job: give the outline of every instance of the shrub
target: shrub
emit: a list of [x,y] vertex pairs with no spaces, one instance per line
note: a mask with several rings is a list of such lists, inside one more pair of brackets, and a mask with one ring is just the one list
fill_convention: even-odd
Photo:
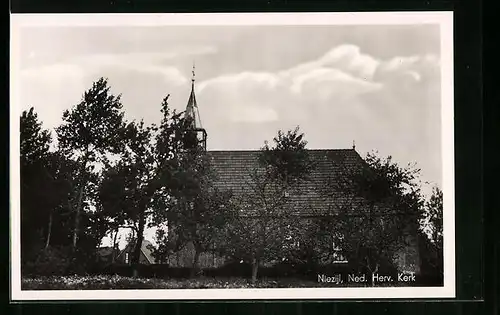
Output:
[[443,274],[444,270],[443,265],[443,253],[442,249],[436,246],[426,236],[421,233],[419,236],[419,246],[421,261],[420,270],[420,274],[417,281],[423,285],[436,286],[443,285]]
[[71,263],[70,254],[67,248],[48,247],[47,249],[43,249],[38,252],[35,256],[33,260],[26,263],[22,271],[24,275],[39,275],[43,276],[56,275],[62,275],[66,274]]
[[205,276],[214,277],[236,277],[247,278],[251,277],[251,265],[247,263],[242,263],[235,261],[227,263],[220,267],[216,268],[205,269],[203,272]]

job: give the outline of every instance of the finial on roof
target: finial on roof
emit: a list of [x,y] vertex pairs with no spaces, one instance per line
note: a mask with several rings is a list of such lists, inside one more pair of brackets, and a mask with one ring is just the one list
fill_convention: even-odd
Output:
[[354,151],[356,147],[355,144],[355,140],[353,140],[352,150],[353,149]]
[[194,84],[195,78],[195,62],[193,61],[192,76],[192,81]]

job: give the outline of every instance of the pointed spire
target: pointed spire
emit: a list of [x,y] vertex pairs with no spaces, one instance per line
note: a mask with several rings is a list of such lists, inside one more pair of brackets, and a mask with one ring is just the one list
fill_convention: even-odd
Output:
[[186,107],[186,116],[191,117],[193,124],[194,129],[195,128],[200,126],[196,126],[197,123],[196,118],[196,113],[195,108],[197,108],[197,104],[195,94],[195,66],[193,61],[192,77],[191,82],[192,80],[192,86],[190,95],[187,106]]
[[206,151],[206,144],[207,134],[205,130],[202,126],[198,108],[195,95],[195,65],[193,61],[192,76],[192,80],[191,78],[192,83],[190,96],[187,104],[185,113],[185,117],[190,117],[192,123],[191,127],[197,134],[198,141],[202,144],[203,147]]

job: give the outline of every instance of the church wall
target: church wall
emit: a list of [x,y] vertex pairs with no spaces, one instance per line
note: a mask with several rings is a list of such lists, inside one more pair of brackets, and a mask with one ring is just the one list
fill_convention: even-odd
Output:
[[[173,254],[168,257],[166,262],[169,266],[177,268],[187,267],[191,267],[193,262],[195,253],[193,244],[190,242],[181,250]],[[210,252],[202,252],[199,257],[198,263],[200,268],[216,268],[220,267],[225,264],[226,259],[214,253]]]
[[[410,233],[407,237],[406,241],[408,245],[404,246],[401,250],[397,252],[394,261],[399,271],[401,272],[420,273],[420,258],[418,248],[418,241],[417,236]],[[194,255],[194,248],[191,242],[181,250],[169,256],[166,262],[169,266],[178,268],[182,267],[186,267],[188,268],[192,266]],[[211,252],[204,252],[200,254],[199,261],[199,268],[217,268],[223,266],[228,260],[228,259]],[[265,261],[260,264],[264,267],[269,267],[275,264],[276,262]],[[309,222],[309,219],[304,219],[305,222]]]

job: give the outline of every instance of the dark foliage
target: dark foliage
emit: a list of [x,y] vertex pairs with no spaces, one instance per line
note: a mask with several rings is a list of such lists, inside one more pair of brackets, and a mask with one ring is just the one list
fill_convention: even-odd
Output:
[[267,140],[261,150],[261,154],[259,158],[260,165],[268,170],[270,176],[284,182],[294,181],[307,178],[314,165],[310,160],[309,153],[306,149],[307,141],[304,140],[304,133],[299,134],[299,127],[297,126],[294,130],[290,130],[285,133],[279,129],[277,136],[273,138],[274,145],[270,146]]
[[33,258],[26,262],[22,270],[22,274],[25,276],[38,275],[36,276],[65,275],[68,273],[68,269],[71,263],[71,252],[69,247],[50,247],[46,249],[42,249],[35,253]]
[[278,130],[278,135],[274,139],[274,145],[270,147],[267,141],[260,151],[259,160],[262,169],[249,170],[249,179],[246,184],[249,188],[249,193],[235,201],[238,209],[231,218],[231,222],[227,231],[228,244],[225,254],[238,260],[242,260],[252,265],[252,281],[256,281],[259,268],[264,262],[278,261],[287,256],[289,251],[288,244],[290,240],[290,232],[299,228],[299,222],[287,210],[290,206],[290,202],[286,192],[292,188],[297,188],[298,180],[307,178],[313,168],[306,148],[307,142],[303,139],[304,135],[299,133],[298,126],[295,130],[284,133]]
[[[420,170],[411,165],[404,167],[399,166],[390,156],[385,159],[381,158],[374,154],[368,154],[365,160],[365,167],[359,171],[346,171],[350,176],[342,181],[333,181],[327,188],[332,188],[343,192],[350,200],[335,213],[319,221],[319,236],[329,231],[333,239],[326,239],[326,245],[330,246],[332,240],[342,249],[347,260],[352,264],[357,266],[360,272],[367,270],[374,274],[383,270],[391,271],[396,269],[395,261],[397,254],[409,245],[408,240],[417,237],[420,216],[424,202],[420,189],[421,185],[418,180]],[[328,195],[328,189],[324,192]]]

